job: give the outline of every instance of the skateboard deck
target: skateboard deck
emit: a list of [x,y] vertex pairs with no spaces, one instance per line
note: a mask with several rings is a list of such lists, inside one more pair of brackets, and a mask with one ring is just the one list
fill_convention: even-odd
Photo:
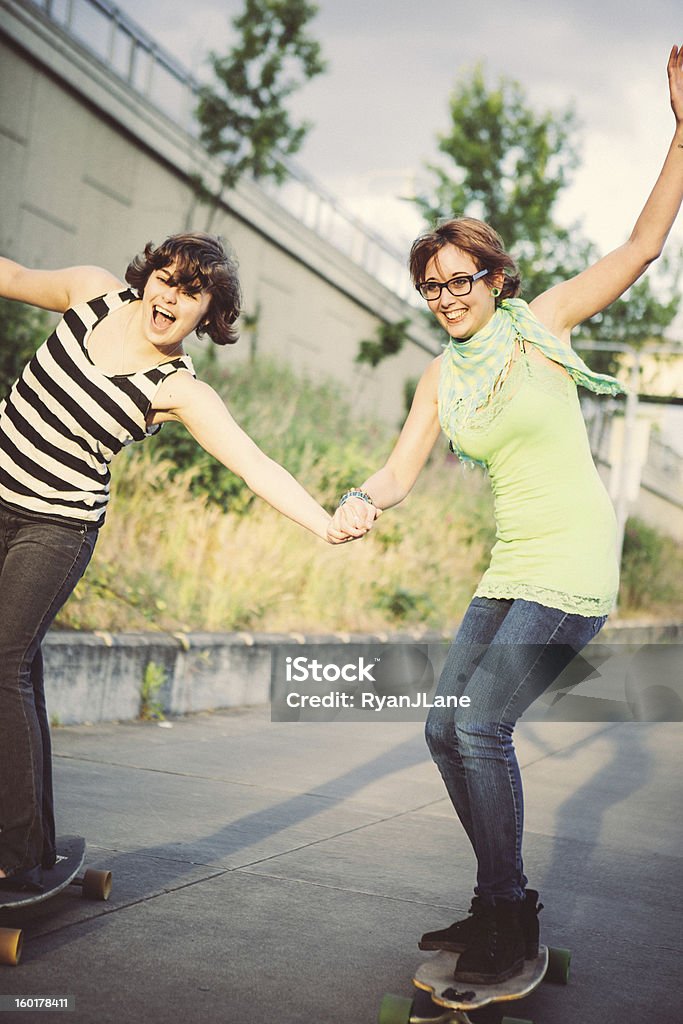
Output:
[[61,837],[58,843],[58,852],[57,861],[53,868],[43,871],[44,892],[38,892],[7,889],[0,889],[0,909],[10,907],[15,908],[32,905],[50,898],[68,885],[75,876],[83,864],[85,856],[85,840],[79,837],[69,837]]
[[[0,922],[5,912],[16,911],[47,901],[71,885],[80,886],[85,899],[107,900],[111,890],[111,872],[87,869],[82,876],[78,876],[85,859],[85,841],[82,837],[66,836],[57,839],[57,863],[51,868],[43,871],[43,891],[25,891],[6,888],[0,890]],[[0,926],[0,964],[17,965],[21,955],[23,937],[21,929]]]
[[[379,1024],[427,1024],[432,1021],[439,1024],[472,1024],[467,1012],[479,1009],[491,1003],[504,1002],[520,999],[534,991],[544,979],[567,985],[571,955],[568,950],[540,946],[538,956],[533,960],[526,960],[522,971],[506,981],[495,984],[485,984],[455,981],[453,974],[459,957],[458,953],[442,951],[435,954],[419,966],[412,980],[418,991],[414,1000],[390,994],[384,995],[379,1014]],[[516,1019],[504,1017],[501,1024],[530,1024]]]
[[477,1009],[491,1003],[519,999],[531,993],[544,978],[548,965],[548,948],[541,945],[537,959],[525,960],[523,970],[506,981],[490,984],[456,981],[453,976],[459,954],[441,951],[420,966],[412,980],[415,986],[428,992],[436,1005],[449,1009],[467,1011]]

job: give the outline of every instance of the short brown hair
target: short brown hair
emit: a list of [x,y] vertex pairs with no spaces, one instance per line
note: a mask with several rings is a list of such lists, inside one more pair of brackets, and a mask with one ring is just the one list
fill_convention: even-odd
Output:
[[233,344],[239,339],[235,322],[241,311],[241,293],[236,259],[226,248],[221,238],[200,232],[173,234],[157,247],[149,241],[142,252],[133,259],[126,270],[125,279],[130,285],[141,293],[153,271],[175,264],[174,280],[189,292],[206,291],[212,296],[205,321],[195,330],[198,336],[208,335],[217,345]]
[[505,273],[500,299],[517,296],[521,289],[521,279],[516,262],[505,249],[503,241],[496,231],[487,224],[474,218],[463,217],[448,220],[440,224],[432,231],[417,238],[412,245],[409,258],[410,275],[414,285],[418,287],[423,282],[427,264],[445,245],[452,244],[470,256],[480,270],[487,269],[492,273],[501,272]]

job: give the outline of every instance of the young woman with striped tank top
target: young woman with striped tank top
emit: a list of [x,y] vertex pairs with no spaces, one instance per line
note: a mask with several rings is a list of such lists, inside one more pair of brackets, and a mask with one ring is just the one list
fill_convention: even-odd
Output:
[[597,393],[621,391],[617,380],[592,372],[571,348],[570,330],[620,297],[660,254],[683,198],[683,48],[673,47],[668,64],[670,99],[676,122],[675,134],[659,177],[627,242],[574,278],[552,288],[528,304],[517,297],[521,286],[515,265],[494,229],[469,217],[449,221],[414,242],[409,263],[413,282],[449,338],[444,351],[428,368],[419,383],[409,417],[385,466],[342,499],[331,529],[355,537],[368,532],[379,510],[398,504],[409,493],[442,428],[461,458],[484,465],[492,481],[497,531],[491,559],[448,654],[437,692],[444,697],[470,697],[470,708],[431,708],[425,729],[428,745],[477,860],[477,880],[468,918],[422,936],[419,948],[461,951],[454,977],[458,982],[497,983],[514,975],[538,950],[538,891],[528,888],[522,860],[523,794],[511,733],[518,718],[599,631],[612,607],[617,593],[616,524],[611,504],[593,463],[576,391],[577,383]]
[[28,269],[8,259],[0,259],[0,295],[64,314],[53,332],[35,354],[0,407],[0,886],[41,889],[41,872],[56,861],[50,738],[43,683],[41,639],[87,567],[104,518],[109,494],[110,461],[124,446],[157,432],[165,421],[181,421],[202,447],[247,482],[249,488],[283,514],[325,540],[331,518],[286,470],[266,456],[235,422],[215,390],[196,378],[183,341],[194,331],[222,345],[238,340],[234,323],[240,311],[240,290],[236,266],[218,238],[202,234],[173,235],[156,248],[151,244],[127,267],[126,285],[102,268],[83,266],[51,271]]

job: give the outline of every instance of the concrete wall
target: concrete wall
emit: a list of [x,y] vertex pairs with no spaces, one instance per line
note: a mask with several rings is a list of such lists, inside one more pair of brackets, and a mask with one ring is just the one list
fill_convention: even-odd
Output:
[[[117,634],[52,631],[43,644],[49,713],[53,722],[64,725],[135,719],[141,714],[141,690],[150,665],[153,677],[164,681],[154,698],[165,716],[248,705],[262,705],[279,699],[278,682],[283,674],[273,672],[273,656],[286,646],[335,664],[335,656],[342,644],[350,662],[371,651],[389,652],[396,643],[427,652],[436,679],[441,672],[448,640],[436,634],[377,636],[314,636],[261,634]],[[607,625],[599,635],[597,645],[665,645],[669,645],[676,660],[676,676],[680,681],[680,654],[683,641],[683,623],[641,623],[634,621]],[[605,681],[599,679],[588,687],[593,695]]]
[[[0,0],[0,164],[3,169],[0,191],[0,252],[28,265],[47,268],[82,263],[100,264],[122,275],[131,256],[147,242],[187,228],[207,229],[208,210],[196,207],[188,175],[199,173],[209,182],[217,180],[218,166],[203,153],[195,140],[143,100],[94,57],[43,17],[38,9],[8,0]],[[247,313],[261,312],[257,330],[222,357],[229,360],[246,358],[255,340],[258,354],[275,356],[316,377],[333,376],[363,411],[372,411],[393,424],[401,418],[404,380],[419,375],[438,346],[414,309],[307,228],[256,185],[246,181],[227,195],[210,227],[228,238],[239,256]],[[379,324],[409,317],[411,343],[375,371],[354,364],[360,341],[373,335]]]
[[193,634],[191,638],[181,639],[161,634],[109,634],[54,631],[47,636],[43,649],[51,719],[60,724],[76,724],[136,719],[141,713],[143,683],[150,666],[154,677],[164,679],[159,692],[153,696],[165,713],[182,714],[215,708],[266,703],[270,695],[271,660],[268,646],[254,641],[251,637]]
[[669,496],[644,485],[640,489],[637,501],[630,511],[630,515],[640,518],[651,527],[659,532],[670,536],[680,544],[683,544],[683,507],[673,502]]
[[632,515],[639,517],[652,526],[683,544],[683,455],[662,444],[656,434],[651,433],[649,447],[643,469],[637,498],[631,510]]

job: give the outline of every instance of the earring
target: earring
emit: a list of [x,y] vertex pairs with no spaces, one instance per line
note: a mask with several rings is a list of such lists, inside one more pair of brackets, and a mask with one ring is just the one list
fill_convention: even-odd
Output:
[[491,289],[491,295],[495,298],[499,297],[501,293],[501,289],[495,287]]

